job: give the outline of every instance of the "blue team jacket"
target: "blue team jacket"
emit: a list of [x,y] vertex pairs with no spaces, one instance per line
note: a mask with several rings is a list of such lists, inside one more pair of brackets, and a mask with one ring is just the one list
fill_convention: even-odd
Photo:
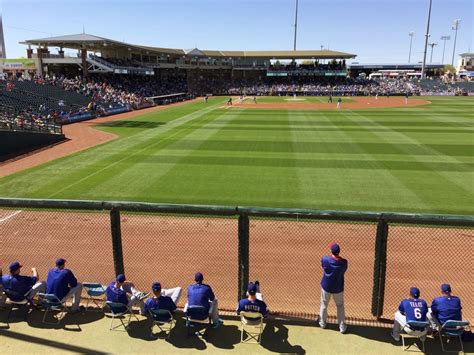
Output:
[[448,320],[462,320],[461,303],[460,299],[455,296],[441,296],[434,299],[432,303],[431,308],[432,312],[441,324],[444,324]]
[[47,282],[46,293],[51,294],[55,294],[58,299],[61,300],[69,293],[70,288],[77,286],[77,280],[71,270],[67,269],[63,269],[53,268],[48,273]]
[[210,309],[210,304],[209,302],[214,300],[215,298],[214,294],[210,286],[205,284],[193,284],[188,287],[188,306],[192,306],[196,305],[203,306],[208,310]]
[[330,256],[324,256],[321,261],[323,270],[323,276],[321,282],[321,286],[326,292],[333,293],[339,293],[344,291],[344,273],[347,271],[348,263],[346,259],[340,257]]

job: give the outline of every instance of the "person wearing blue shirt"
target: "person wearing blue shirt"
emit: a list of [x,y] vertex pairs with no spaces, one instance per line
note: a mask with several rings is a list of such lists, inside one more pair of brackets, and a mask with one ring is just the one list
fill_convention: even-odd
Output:
[[[135,305],[138,305],[140,309],[140,314],[145,314],[144,305],[143,300],[149,295],[144,293],[137,290],[132,282],[127,282],[124,274],[120,274],[116,276],[115,282],[114,280],[108,286],[106,290],[106,297],[107,301],[119,303],[126,305],[131,308]],[[129,298],[127,294],[133,295]]]
[[410,298],[401,300],[398,310],[395,314],[393,329],[391,335],[394,340],[398,342],[400,339],[400,333],[402,328],[408,334],[422,337],[426,336],[426,331],[422,332],[414,330],[406,326],[407,322],[414,321],[425,322],[427,318],[428,306],[425,300],[419,298],[420,296],[420,290],[414,286],[410,290]]
[[321,328],[326,328],[327,316],[327,309],[331,296],[333,297],[337,307],[337,316],[340,332],[344,334],[347,330],[347,326],[345,323],[344,298],[344,274],[348,268],[348,264],[347,260],[339,256],[340,250],[340,246],[334,242],[330,247],[331,255],[322,257],[321,263],[323,270],[323,276],[321,282],[321,303],[319,316],[317,320]]
[[441,291],[443,295],[435,298],[432,302],[430,310],[427,316],[434,330],[438,330],[446,321],[451,320],[462,320],[462,309],[461,302],[460,298],[452,295],[451,292],[452,292],[450,284],[441,284]]
[[216,299],[211,287],[207,284],[203,284],[203,277],[202,273],[198,272],[195,275],[195,284],[188,286],[188,302],[185,306],[184,312],[186,313],[188,306],[202,306],[206,308],[210,315],[211,320],[214,328],[219,327],[223,322],[219,317],[217,299]]
[[21,269],[24,266],[18,261],[14,261],[9,266],[10,275],[3,275],[0,267],[0,306],[5,305],[6,295],[3,294],[3,289],[10,290],[18,294],[18,298],[13,295],[11,297],[12,301],[22,301],[25,297],[32,300],[37,293],[45,291],[46,283],[44,282],[38,282],[39,277],[35,267],[32,268],[32,277],[20,275]]
[[238,305],[237,312],[238,316],[242,311],[247,312],[261,313],[264,317],[269,313],[268,308],[265,302],[263,301],[261,293],[259,293],[259,284],[250,282],[248,286],[247,291],[247,298],[240,300]]
[[[176,305],[179,299],[181,292],[181,288],[179,287],[172,289],[166,290],[161,288],[161,283],[155,281],[152,285],[152,289],[154,296],[146,300],[144,305],[146,314],[153,309],[161,309],[170,311],[172,314],[176,309]],[[170,293],[170,296],[166,295]]]
[[66,259],[60,258],[56,260],[56,267],[49,270],[46,285],[46,294],[54,294],[62,303],[72,297],[73,299],[71,310],[72,313],[78,312],[80,308],[79,306],[82,290],[82,284],[77,282],[76,278],[71,270],[65,268]]

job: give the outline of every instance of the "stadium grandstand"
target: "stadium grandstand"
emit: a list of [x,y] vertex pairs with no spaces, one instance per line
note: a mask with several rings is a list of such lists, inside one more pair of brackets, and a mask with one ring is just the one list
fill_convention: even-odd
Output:
[[[356,58],[355,54],[331,50],[257,51],[232,51],[166,48],[137,45],[84,33],[27,40],[21,43],[27,46],[27,58],[18,61],[5,59],[0,67],[1,83],[2,126],[40,130],[47,124],[64,124],[158,105],[171,103],[206,95],[323,95],[344,96],[367,95],[411,95],[438,94],[459,95],[473,92],[472,83],[453,83],[448,80],[419,80],[419,64],[347,64],[347,60]],[[440,73],[442,65],[427,65],[428,74],[432,76]]]

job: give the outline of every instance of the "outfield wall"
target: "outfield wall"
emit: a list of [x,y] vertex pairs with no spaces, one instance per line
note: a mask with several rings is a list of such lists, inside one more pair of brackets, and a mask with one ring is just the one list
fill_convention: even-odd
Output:
[[34,132],[22,131],[0,130],[0,162],[18,155],[22,154],[54,144],[56,144],[66,139],[65,134],[58,134]]

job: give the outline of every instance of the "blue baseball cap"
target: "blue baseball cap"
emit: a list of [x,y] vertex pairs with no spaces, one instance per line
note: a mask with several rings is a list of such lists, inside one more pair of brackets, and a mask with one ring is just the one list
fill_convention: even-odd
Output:
[[9,265],[9,269],[11,273],[12,272],[15,271],[19,269],[23,266],[19,261],[15,261],[13,262]]
[[420,290],[418,288],[414,287],[413,287],[411,288],[410,289],[410,295],[415,298],[418,298],[420,295]]
[[257,285],[253,284],[255,283],[250,282],[248,285],[247,292],[248,290],[249,294],[254,295],[257,291]]
[[202,282],[203,280],[203,274],[200,272],[196,272],[194,278],[196,282]]
[[119,274],[118,276],[117,274],[116,281],[121,283],[125,281],[126,279],[124,274]]
[[449,284],[446,283],[441,285],[441,290],[443,293],[450,292],[451,292],[451,288]]
[[155,291],[160,291],[161,289],[161,284],[158,282],[154,282],[152,285],[152,290]]
[[60,258],[56,260],[56,266],[59,267],[64,265],[66,261],[64,258]]
[[340,253],[340,246],[336,243],[332,243],[330,247],[330,249],[332,253],[332,254],[336,255]]

